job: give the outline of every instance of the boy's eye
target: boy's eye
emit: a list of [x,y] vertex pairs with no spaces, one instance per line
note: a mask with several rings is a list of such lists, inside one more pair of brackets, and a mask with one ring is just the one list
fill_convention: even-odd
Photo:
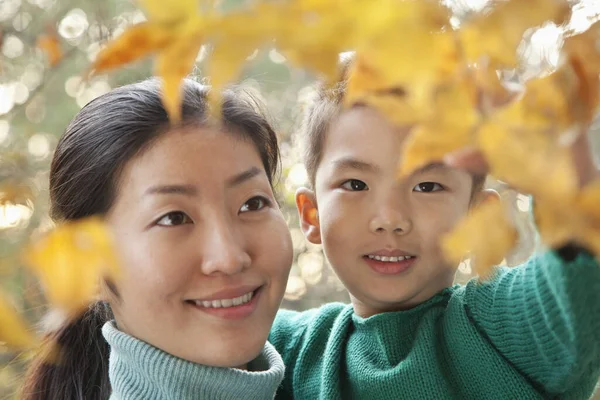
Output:
[[185,224],[194,223],[189,216],[183,212],[179,211],[174,211],[166,214],[159,219],[156,224],[160,226],[176,226]]
[[270,201],[266,198],[262,196],[255,196],[250,199],[244,203],[240,209],[240,213],[258,211],[270,205]]
[[414,187],[413,190],[417,192],[423,192],[428,193],[443,190],[443,188],[439,183],[433,182],[421,182]]
[[342,184],[342,188],[352,191],[361,191],[368,190],[368,186],[363,181],[355,179],[351,179],[346,181]]

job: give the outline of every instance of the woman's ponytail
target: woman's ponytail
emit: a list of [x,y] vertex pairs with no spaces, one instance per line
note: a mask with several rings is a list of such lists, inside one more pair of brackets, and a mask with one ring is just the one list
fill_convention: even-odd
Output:
[[59,351],[57,360],[50,361],[45,357],[40,357],[32,361],[25,379],[21,398],[25,400],[105,400],[109,398],[111,390],[108,375],[109,346],[103,337],[101,329],[105,323],[113,318],[112,312],[107,303],[99,302],[94,304],[76,320],[71,320],[64,326],[45,337],[48,345],[56,346]]

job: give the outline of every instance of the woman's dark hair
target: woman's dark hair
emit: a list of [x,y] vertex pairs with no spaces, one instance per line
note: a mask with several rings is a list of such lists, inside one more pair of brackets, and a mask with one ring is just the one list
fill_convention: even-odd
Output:
[[[74,220],[94,215],[106,215],[114,201],[121,172],[129,160],[147,148],[162,134],[173,128],[162,104],[160,84],[156,78],[120,87],[91,101],[78,113],[58,142],[51,165],[49,186],[52,218],[58,222]],[[24,382],[22,397],[27,400],[106,400],[111,392],[108,376],[109,347],[102,335],[101,327],[114,316],[107,303],[99,302],[92,305],[84,314],[49,334],[46,339],[52,345],[56,345],[60,351],[58,363],[39,358],[33,361]],[[259,154],[271,185],[277,176],[280,161],[277,138],[260,100],[251,90],[241,87],[232,87],[223,92],[220,127],[226,132],[254,144]],[[187,78],[182,85],[182,121],[174,128],[201,127],[212,123],[207,100],[208,87]]]

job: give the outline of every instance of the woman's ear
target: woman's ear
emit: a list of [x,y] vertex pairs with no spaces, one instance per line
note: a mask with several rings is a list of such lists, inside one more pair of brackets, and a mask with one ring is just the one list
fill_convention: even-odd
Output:
[[308,241],[314,244],[321,244],[321,237],[319,219],[315,193],[307,188],[302,187],[296,191],[295,198],[300,220],[301,229]]
[[476,207],[487,202],[491,200],[499,200],[500,196],[498,192],[492,189],[484,189],[475,194],[474,194],[473,198],[471,202],[471,207]]

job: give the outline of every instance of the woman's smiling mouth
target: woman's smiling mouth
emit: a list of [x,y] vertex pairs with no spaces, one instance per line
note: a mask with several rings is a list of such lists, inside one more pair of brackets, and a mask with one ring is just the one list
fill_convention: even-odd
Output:
[[251,315],[257,307],[258,302],[264,285],[253,290],[243,289],[247,291],[240,295],[232,296],[225,293],[240,292],[239,290],[223,292],[207,299],[202,299],[186,300],[186,303],[198,310],[216,317],[229,320],[236,320],[243,319]]

